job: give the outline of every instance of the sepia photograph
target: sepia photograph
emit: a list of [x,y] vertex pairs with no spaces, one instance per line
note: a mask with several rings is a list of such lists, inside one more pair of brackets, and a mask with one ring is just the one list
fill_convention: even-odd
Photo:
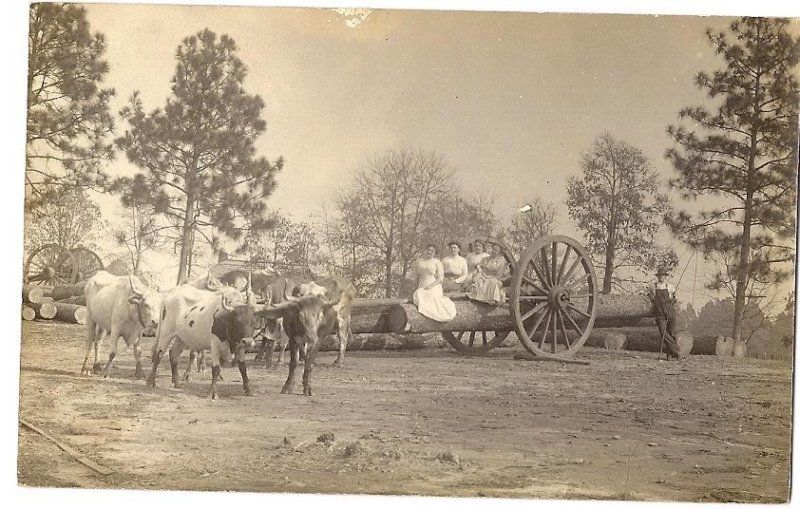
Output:
[[158,491],[407,496],[510,499],[783,504],[791,500],[800,76],[800,18],[759,15],[637,14],[311,7],[43,2],[27,4],[27,103],[22,167],[6,184],[24,200],[21,255],[11,266],[14,322],[21,324],[15,482],[21,487]]

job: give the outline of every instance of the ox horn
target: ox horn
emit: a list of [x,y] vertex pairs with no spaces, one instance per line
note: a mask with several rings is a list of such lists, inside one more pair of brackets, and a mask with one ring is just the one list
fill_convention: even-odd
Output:
[[234,310],[234,307],[230,305],[225,295],[223,293],[221,296],[221,304],[222,308],[226,311],[231,312]]
[[132,275],[129,275],[129,282],[132,293],[138,298],[144,297],[143,296],[143,292],[140,291],[136,289],[135,285],[132,278]]

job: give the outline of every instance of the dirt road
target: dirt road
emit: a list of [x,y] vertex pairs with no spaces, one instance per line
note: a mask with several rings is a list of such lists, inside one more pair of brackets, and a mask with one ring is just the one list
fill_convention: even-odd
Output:
[[80,377],[83,327],[45,322],[23,323],[20,404],[22,416],[114,472],[103,476],[78,463],[39,435],[22,428],[19,434],[19,482],[24,485],[168,489],[570,498],[605,498],[647,500],[781,502],[788,497],[791,432],[791,369],[788,364],[752,359],[722,359],[694,356],[683,362],[659,362],[653,354],[613,353],[585,348],[580,355],[591,360],[591,366],[511,360],[520,347],[496,349],[488,357],[462,357],[447,349],[430,348],[404,352],[352,352],[344,369],[328,367],[335,355],[320,353],[314,379],[315,397],[278,394],[288,368],[271,371],[251,365],[249,370],[256,396],[243,397],[238,369],[224,367],[219,401],[205,399],[211,371],[200,373],[182,389],[171,389],[168,362],[163,362],[156,390],[133,378],[133,352],[122,352],[109,379]]

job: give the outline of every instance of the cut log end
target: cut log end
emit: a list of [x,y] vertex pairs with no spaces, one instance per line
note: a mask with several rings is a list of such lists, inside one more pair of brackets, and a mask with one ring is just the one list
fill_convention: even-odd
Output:
[[26,306],[22,306],[22,319],[26,321],[30,321],[34,320],[36,316],[36,312],[33,308]]
[[50,320],[54,318],[57,313],[57,309],[53,301],[44,301],[37,304],[32,304],[31,306],[36,312],[36,316],[41,319]]

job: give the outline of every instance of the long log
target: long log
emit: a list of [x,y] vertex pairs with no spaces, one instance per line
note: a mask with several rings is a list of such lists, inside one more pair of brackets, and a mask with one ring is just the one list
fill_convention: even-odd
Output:
[[34,304],[30,304],[30,307],[34,309],[36,313],[37,318],[48,320],[53,319],[56,315],[57,309],[53,301],[46,300],[42,302]]
[[[736,343],[732,338],[724,336],[699,336],[695,341],[695,345],[692,353],[700,355],[715,355],[721,357],[730,357],[734,356],[734,351],[736,347]],[[739,348],[741,352],[742,347],[740,344]]]
[[[657,352],[666,351],[665,347],[662,351],[661,336],[657,327],[636,327],[593,330],[586,342],[585,345],[611,349],[615,349],[616,343],[620,340],[619,336],[624,336],[624,342],[621,348],[630,351]],[[684,331],[677,334],[676,341],[681,355],[687,355],[692,352],[695,342],[691,334]]]
[[85,295],[80,295],[78,296],[74,296],[59,300],[58,302],[69,304],[75,304],[85,306],[86,302]]
[[[417,333],[434,332],[446,330],[451,331],[474,330],[508,331],[514,329],[508,305],[494,306],[470,300],[457,300],[453,301],[456,307],[456,317],[448,322],[438,322],[421,315],[413,304],[408,303],[392,306],[389,312],[388,326],[391,332],[400,333],[406,332]],[[621,296],[617,295],[601,295],[597,298],[595,327],[600,328],[645,324],[653,324],[652,304],[646,296],[642,295]]]
[[22,298],[24,303],[33,304],[41,303],[45,298],[49,296],[50,290],[40,286],[36,285],[24,285],[22,291]]
[[23,320],[27,321],[31,321],[35,319],[36,313],[34,309],[26,305],[22,305],[22,313],[21,315]]
[[59,286],[54,287],[51,294],[54,300],[58,301],[64,299],[75,296],[80,296],[84,295],[84,288],[87,281],[83,281],[73,285]]
[[75,304],[68,304],[57,301],[53,303],[57,307],[56,319],[70,323],[81,324],[81,325],[86,323],[86,307]]

